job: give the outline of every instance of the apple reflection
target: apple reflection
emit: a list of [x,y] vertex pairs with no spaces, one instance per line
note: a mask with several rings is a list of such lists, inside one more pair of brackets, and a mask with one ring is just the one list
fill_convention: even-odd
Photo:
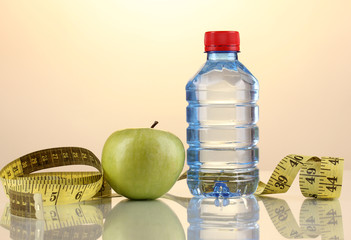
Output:
[[103,237],[104,240],[119,240],[117,239],[132,240],[136,239],[151,240],[160,239],[179,240],[186,239],[183,228],[177,216],[166,204],[159,200],[141,201],[137,201],[123,200],[114,207],[107,217],[104,224]]
[[259,240],[259,227],[257,223],[259,219],[259,207],[256,199],[253,195],[248,197],[228,199],[204,198],[192,198],[188,207],[188,221],[190,225],[188,229],[188,240],[205,240],[214,239],[219,240],[223,239],[230,240],[250,240],[248,239]]

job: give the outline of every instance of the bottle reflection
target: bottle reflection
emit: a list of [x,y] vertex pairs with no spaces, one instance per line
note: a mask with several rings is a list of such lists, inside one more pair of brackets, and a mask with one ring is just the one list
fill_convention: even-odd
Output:
[[123,200],[116,205],[108,215],[104,224],[103,237],[104,240],[116,240],[120,239],[127,240],[141,240],[139,239],[148,240],[166,239],[173,240],[180,240],[185,239],[185,234],[182,226],[176,214],[166,204],[159,200],[141,201],[137,201]]
[[188,240],[205,240],[214,239],[219,240],[223,239],[240,240],[259,239],[259,227],[257,223],[259,219],[259,207],[256,199],[253,195],[249,197],[247,197],[228,199],[204,198],[192,198],[188,207],[188,221],[190,225],[188,229]]
[[111,209],[111,199],[102,199],[78,204],[61,205],[44,207],[44,219],[40,220],[32,218],[27,218],[15,216],[10,214],[9,206],[5,207],[1,220],[1,226],[9,230],[10,230],[10,238],[16,240],[25,240],[62,239],[80,239],[84,240],[93,239],[97,239],[102,235],[103,219]]
[[275,227],[282,236],[288,239],[292,239],[315,238],[319,236],[323,239],[338,240],[344,239],[342,218],[340,204],[337,199],[331,200],[305,199],[300,209],[299,225],[298,224],[289,207],[289,206],[285,200],[269,197],[258,197],[262,201]]

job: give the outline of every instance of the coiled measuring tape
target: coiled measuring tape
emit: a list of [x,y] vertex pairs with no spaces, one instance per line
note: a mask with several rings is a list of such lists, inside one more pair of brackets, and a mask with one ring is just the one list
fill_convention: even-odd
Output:
[[282,159],[276,167],[271,176],[267,184],[260,182],[255,194],[258,195],[264,194],[283,193],[287,192],[299,171],[300,171],[299,180],[300,190],[305,197],[322,198],[338,198],[341,192],[343,172],[344,159],[332,157],[324,157],[320,158],[312,156],[306,156],[291,154]]
[[[99,196],[110,195],[111,188],[103,178],[102,173],[102,168],[99,160],[92,152],[84,148],[72,147],[60,147],[33,152],[17,159],[5,166],[0,172],[1,180],[6,193],[10,200],[10,204],[11,214],[18,216],[43,219],[43,206],[81,202]],[[31,173],[44,169],[68,165],[86,165],[94,167],[99,171],[95,172],[57,172]]]

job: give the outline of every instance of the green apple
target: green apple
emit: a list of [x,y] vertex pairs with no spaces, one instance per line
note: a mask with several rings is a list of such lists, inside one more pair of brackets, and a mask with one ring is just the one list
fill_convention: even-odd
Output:
[[177,216],[166,204],[159,200],[143,201],[134,201],[124,200],[116,205],[108,215],[105,221],[103,231],[103,240],[134,239],[153,240],[157,239],[182,240],[186,240],[184,230]]
[[[174,185],[182,170],[184,165],[185,154],[184,147],[180,139],[172,133],[151,128],[137,128],[135,129],[127,129],[114,132],[107,140],[104,146],[102,154],[102,160],[103,174],[107,181],[116,192],[130,199],[155,199],[161,196],[170,190],[170,188]],[[152,127],[156,125],[156,121]]]

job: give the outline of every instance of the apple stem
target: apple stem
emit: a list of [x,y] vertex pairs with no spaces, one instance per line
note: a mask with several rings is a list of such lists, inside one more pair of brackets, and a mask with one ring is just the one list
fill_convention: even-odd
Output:
[[160,122],[156,121],[152,124],[151,128],[153,128]]

